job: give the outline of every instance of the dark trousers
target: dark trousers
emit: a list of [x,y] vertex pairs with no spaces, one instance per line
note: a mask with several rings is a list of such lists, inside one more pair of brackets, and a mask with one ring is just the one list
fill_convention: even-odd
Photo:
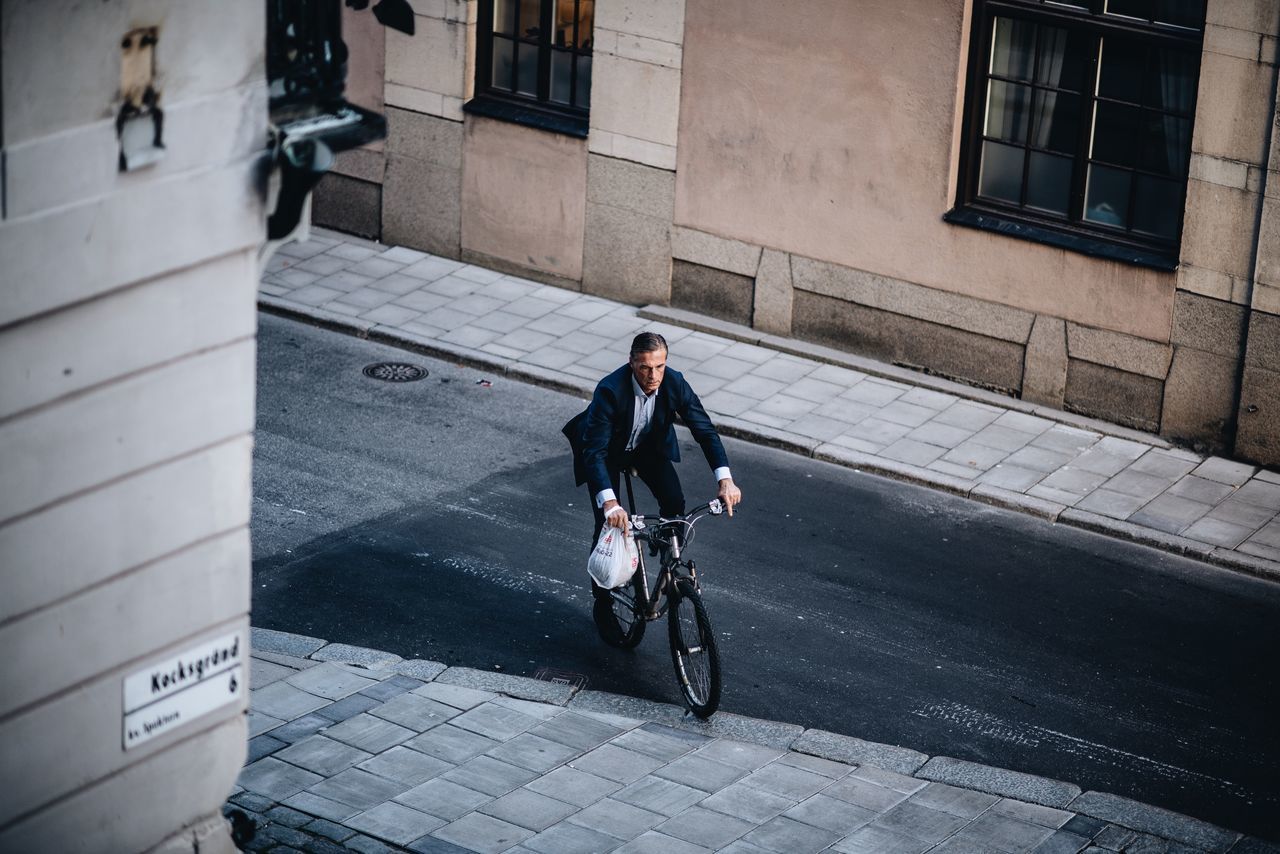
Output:
[[[658,453],[646,453],[642,451],[622,460],[616,468],[610,463],[609,468],[611,484],[618,501],[630,514],[633,508],[628,504],[628,497],[620,487],[623,469],[631,466],[658,503],[658,514],[665,517],[681,515],[685,512],[685,501],[678,475],[672,462]],[[604,521],[603,510],[596,505],[595,496],[589,489],[589,504],[593,509],[594,523],[589,550],[594,547]],[[608,598],[608,593],[593,583],[592,588],[597,598]],[[642,513],[649,509],[641,505],[637,509]]]

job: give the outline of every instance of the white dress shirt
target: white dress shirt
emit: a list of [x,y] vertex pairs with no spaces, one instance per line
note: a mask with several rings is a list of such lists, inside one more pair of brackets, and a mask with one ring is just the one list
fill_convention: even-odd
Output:
[[[635,400],[632,428],[625,450],[629,452],[635,449],[648,433],[655,406],[657,390],[653,393],[646,395],[633,374],[631,376],[631,383]],[[616,499],[615,491],[609,487],[597,493],[595,499],[598,507],[602,507],[605,502]],[[723,466],[715,469],[714,476],[717,481],[732,478],[729,467]]]

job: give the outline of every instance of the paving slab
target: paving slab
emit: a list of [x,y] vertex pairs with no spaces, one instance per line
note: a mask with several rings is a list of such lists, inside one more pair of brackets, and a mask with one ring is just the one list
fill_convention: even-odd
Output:
[[397,746],[357,763],[359,768],[409,786],[415,786],[453,769],[455,765],[402,746]]
[[394,801],[451,822],[491,801],[493,797],[447,780],[433,778],[395,796]]
[[489,802],[479,809],[480,813],[535,831],[541,831],[572,815],[582,815],[577,806],[543,795],[526,788],[520,788]]
[[659,824],[667,821],[667,816],[654,812],[611,798],[605,798],[574,814],[568,820],[572,823],[604,833],[623,841],[632,840]]
[[477,812],[467,815],[434,831],[433,836],[479,854],[498,854],[534,836],[534,831]]
[[362,713],[332,726],[325,731],[326,736],[370,753],[376,754],[388,749],[414,736],[414,731],[366,713]]
[[290,721],[328,705],[329,700],[304,691],[280,680],[260,689],[251,691],[251,704],[255,712],[262,714],[281,721]]
[[326,699],[335,701],[357,692],[370,685],[375,684],[376,680],[354,674],[328,662],[287,677],[284,681],[293,686]]
[[477,733],[447,724],[433,728],[404,742],[404,746],[454,764],[459,764],[501,745],[502,742]]
[[377,838],[399,845],[405,845],[444,825],[443,820],[395,802],[385,802],[354,816],[346,821],[346,825]]
[[334,775],[367,759],[372,758],[371,754],[321,735],[314,735],[297,742],[276,754],[276,758],[326,777]]

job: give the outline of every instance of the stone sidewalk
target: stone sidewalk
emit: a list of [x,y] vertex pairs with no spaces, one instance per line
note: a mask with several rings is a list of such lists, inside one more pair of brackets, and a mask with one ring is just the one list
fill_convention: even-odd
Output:
[[1157,437],[806,343],[660,306],[641,309],[399,247],[393,248],[317,228],[309,242],[284,245],[265,270],[259,300],[264,308],[504,374],[589,396],[597,380],[626,361],[629,341],[641,329],[659,330],[671,344],[670,364],[685,373],[723,433],[772,444],[830,462],[916,482],[1057,521],[1129,539],[1251,573],[1280,579],[1280,473],[1176,448]]
[[720,713],[704,723],[671,706],[547,682],[423,661],[298,635],[253,628],[249,757],[226,811],[243,810],[258,826],[247,850],[270,852],[378,852],[592,854],[696,854],[710,851],[791,854],[825,851],[858,854],[1007,854],[1277,852],[1280,847],[1197,820],[1106,793],[1084,792],[1074,785],[787,724]]

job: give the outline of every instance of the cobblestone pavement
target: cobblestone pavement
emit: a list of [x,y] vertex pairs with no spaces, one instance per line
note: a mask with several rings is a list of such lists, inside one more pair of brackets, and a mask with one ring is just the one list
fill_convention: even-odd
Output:
[[671,344],[670,365],[684,372],[723,432],[775,444],[831,462],[917,482],[1066,523],[1130,539],[1249,572],[1280,578],[1280,473],[1172,447],[1158,437],[1009,398],[826,348],[659,306],[642,309],[400,247],[389,247],[318,228],[309,242],[285,245],[268,264],[261,285],[261,306],[589,396],[596,381],[625,361],[631,336],[644,328],[662,332]]
[[574,852],[789,854],[828,851],[846,854],[1002,854],[1277,852],[1280,848],[1183,815],[1065,783],[791,725],[721,713],[702,723],[672,706],[525,678],[455,667],[286,633],[253,629],[249,757],[226,811],[243,810],[258,826],[248,850],[270,852],[450,852],[570,854]]

